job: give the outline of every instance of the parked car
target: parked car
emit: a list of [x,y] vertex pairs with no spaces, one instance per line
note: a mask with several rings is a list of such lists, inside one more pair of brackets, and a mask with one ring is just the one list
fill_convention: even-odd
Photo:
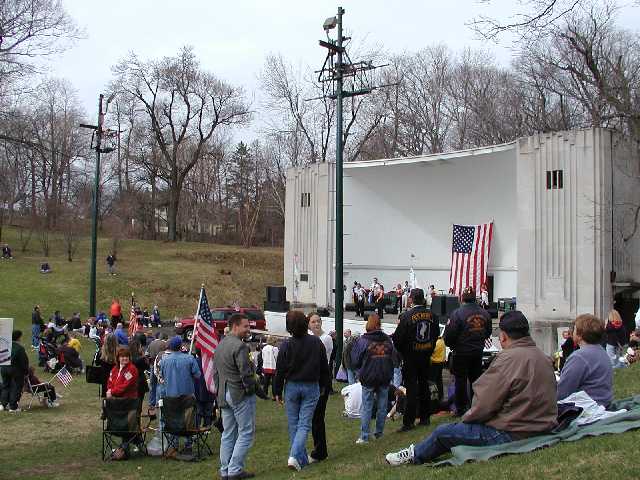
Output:
[[[212,316],[214,323],[215,329],[219,337],[223,336],[225,327],[227,327],[229,318],[235,313],[242,313],[248,316],[251,330],[266,330],[266,321],[263,311],[254,306],[252,307],[243,307],[237,308],[231,307],[216,307],[211,310]],[[192,316],[182,318],[175,323],[175,328],[176,334],[181,335],[187,341],[191,341],[195,322],[195,318]]]

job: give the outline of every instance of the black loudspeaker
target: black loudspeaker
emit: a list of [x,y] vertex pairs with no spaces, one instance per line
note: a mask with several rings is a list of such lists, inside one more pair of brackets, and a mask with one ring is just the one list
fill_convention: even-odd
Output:
[[432,301],[431,306],[430,308],[433,315],[438,316],[443,316],[444,314],[445,297],[442,295],[437,295],[433,297],[432,296]]
[[266,311],[279,312],[287,312],[289,311],[290,303],[285,301],[286,302],[275,302],[265,301],[264,304],[264,310]]
[[444,310],[442,314],[443,315],[448,317],[452,312],[460,306],[459,299],[457,296],[451,295],[446,295],[444,303]]
[[271,302],[276,303],[286,302],[286,286],[266,286],[266,294],[267,302]]

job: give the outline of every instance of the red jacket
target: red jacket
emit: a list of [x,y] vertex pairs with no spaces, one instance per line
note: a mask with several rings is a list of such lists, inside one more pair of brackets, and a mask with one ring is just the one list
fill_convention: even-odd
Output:
[[112,317],[116,317],[121,316],[121,305],[117,302],[113,302],[110,308],[110,313]]
[[115,397],[124,398],[138,398],[138,371],[135,365],[130,361],[121,371],[119,365],[114,366],[110,373],[107,385],[107,390],[110,390],[112,395]]

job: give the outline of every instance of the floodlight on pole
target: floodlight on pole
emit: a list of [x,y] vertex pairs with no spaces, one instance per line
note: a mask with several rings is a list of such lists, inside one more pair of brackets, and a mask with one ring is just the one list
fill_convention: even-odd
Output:
[[334,29],[337,25],[337,18],[334,16],[326,19],[323,25],[323,29],[327,32],[332,29]]

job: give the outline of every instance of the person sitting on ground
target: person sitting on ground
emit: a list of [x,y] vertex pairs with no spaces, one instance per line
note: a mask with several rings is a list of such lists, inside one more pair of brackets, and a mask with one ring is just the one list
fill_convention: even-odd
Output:
[[[57,396],[54,386],[50,383],[43,383],[35,374],[34,368],[30,365],[27,377],[30,383],[34,393],[39,393],[43,395],[42,405],[51,408],[58,407]],[[27,389],[27,393],[30,393]]]
[[393,359],[394,347],[390,337],[381,330],[381,323],[378,314],[372,313],[368,318],[366,325],[366,332],[359,338],[354,346],[351,354],[353,367],[358,370],[358,377],[362,386],[361,433],[356,443],[361,444],[368,443],[370,432],[370,422],[374,407],[374,401],[377,406],[376,417],[376,427],[374,435],[376,439],[380,438],[383,434],[388,407],[388,389],[393,377],[394,364]]
[[559,365],[559,371],[562,371],[566,362],[569,357],[574,351],[578,350],[579,346],[575,342],[573,336],[573,325],[570,328],[562,332],[562,337],[564,341],[561,346],[561,355]]
[[12,339],[10,359],[10,364],[1,366],[0,369],[0,377],[1,381],[0,390],[0,411],[7,410],[11,413],[16,413],[21,411],[18,405],[22,394],[25,377],[29,369],[29,360],[24,348],[19,342],[23,333],[19,330],[12,331]]
[[60,311],[56,310],[51,318],[51,320],[55,325],[55,326],[59,328],[63,328],[66,326],[66,322]]
[[118,342],[119,345],[122,345],[127,346],[129,342],[128,334],[127,333],[124,329],[122,323],[118,323],[116,327],[116,329],[114,333]]
[[485,446],[501,444],[548,432],[557,425],[557,406],[554,394],[556,383],[551,361],[536,345],[529,333],[529,324],[522,312],[515,310],[503,314],[499,324],[500,332],[499,337],[502,349],[486,371],[473,385],[474,394],[471,407],[464,415],[460,423],[440,425],[424,440],[398,452],[386,454],[386,461],[393,466],[411,463],[418,464],[429,462],[450,451],[453,447],[462,445]]
[[581,348],[572,354],[567,360],[561,373],[557,388],[557,398],[559,402],[575,392],[584,391],[597,403],[607,408],[613,399],[613,371],[610,359],[601,345],[605,334],[604,322],[600,319],[591,314],[583,314],[576,317],[573,335],[575,341]]
[[64,342],[59,348],[59,352],[62,354],[66,368],[71,372],[84,372],[84,367],[83,362],[79,355],[79,351],[74,348],[74,345],[78,346],[80,342],[76,339],[71,339]]
[[13,259],[11,249],[8,244],[5,244],[2,248],[2,258],[5,259]]
[[625,350],[625,346],[628,342],[628,336],[621,317],[617,310],[614,309],[609,312],[606,327],[606,352],[610,359],[613,368],[620,368],[626,366],[625,364],[620,361],[620,357],[623,356]]
[[49,265],[48,262],[44,262],[40,264],[40,273],[46,274],[51,272],[52,270]]

